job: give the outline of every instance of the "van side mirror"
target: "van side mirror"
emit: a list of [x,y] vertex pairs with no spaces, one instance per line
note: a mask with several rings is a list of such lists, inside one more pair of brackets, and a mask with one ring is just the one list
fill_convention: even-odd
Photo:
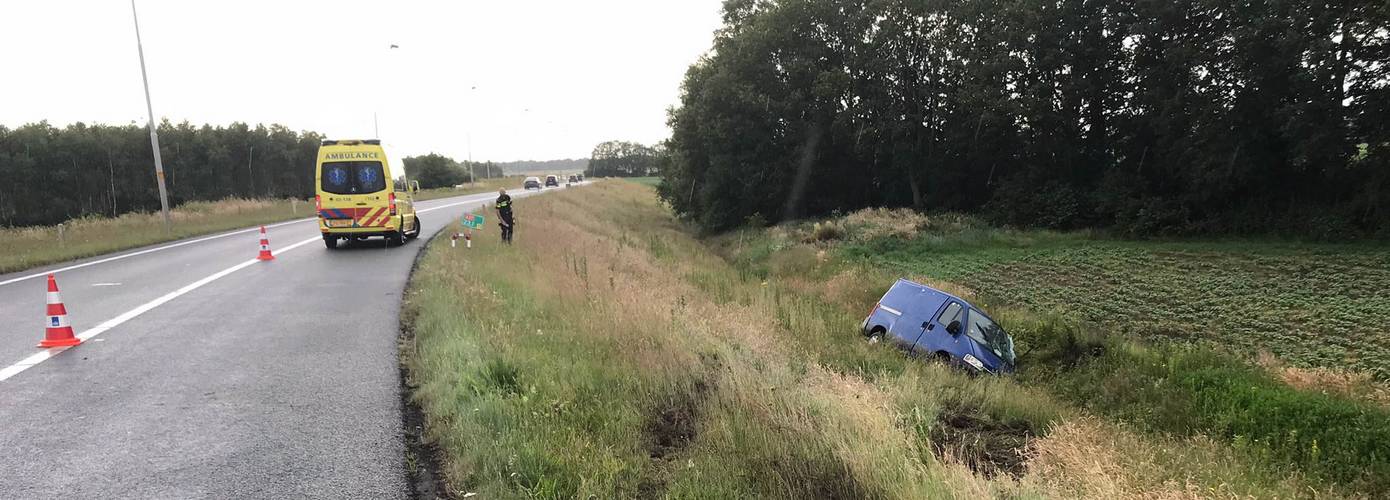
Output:
[[956,320],[951,322],[946,328],[947,332],[954,336],[961,334],[961,325],[960,321]]

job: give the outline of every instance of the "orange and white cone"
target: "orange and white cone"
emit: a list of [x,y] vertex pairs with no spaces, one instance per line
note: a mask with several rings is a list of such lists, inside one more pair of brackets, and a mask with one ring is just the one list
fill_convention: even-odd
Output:
[[260,250],[257,259],[262,261],[273,260],[274,257],[269,247],[268,239],[265,226],[260,226]]
[[67,313],[59,292],[54,276],[50,274],[47,280],[47,310],[45,338],[37,346],[43,348],[76,346],[82,342],[76,337],[67,317]]

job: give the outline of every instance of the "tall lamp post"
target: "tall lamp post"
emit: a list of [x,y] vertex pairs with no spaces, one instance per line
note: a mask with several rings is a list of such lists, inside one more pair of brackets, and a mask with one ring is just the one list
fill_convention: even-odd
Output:
[[165,232],[171,232],[171,224],[167,191],[165,183],[165,177],[150,95],[143,52],[143,48],[138,25],[138,15],[136,11],[135,0],[131,0],[131,4],[137,39],[137,48],[139,56],[145,96],[147,101],[148,125],[152,147],[161,206],[161,211]]
[[[469,176],[470,183],[472,183],[475,187],[477,183],[473,168],[473,163],[471,139],[471,116],[465,119],[470,120],[469,125],[466,126],[467,131],[466,131],[468,154]],[[471,85],[468,95],[468,103],[467,107],[471,110],[473,107],[475,92],[477,89],[477,85]]]

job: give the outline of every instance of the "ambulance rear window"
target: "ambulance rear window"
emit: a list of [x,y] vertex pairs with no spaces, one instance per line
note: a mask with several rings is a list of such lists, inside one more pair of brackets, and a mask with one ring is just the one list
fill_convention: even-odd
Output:
[[323,191],[336,194],[354,194],[375,193],[386,189],[385,177],[382,163],[371,161],[354,161],[350,162],[327,162],[322,165],[321,182]]

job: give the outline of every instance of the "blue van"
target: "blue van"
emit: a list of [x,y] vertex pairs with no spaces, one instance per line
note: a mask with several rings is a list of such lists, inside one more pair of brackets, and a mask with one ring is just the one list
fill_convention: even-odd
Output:
[[1014,372],[1015,357],[1012,338],[984,313],[964,300],[936,289],[904,279],[899,279],[876,304],[862,325],[862,332],[872,342],[887,341],[915,355],[967,367],[975,372],[1001,374]]

